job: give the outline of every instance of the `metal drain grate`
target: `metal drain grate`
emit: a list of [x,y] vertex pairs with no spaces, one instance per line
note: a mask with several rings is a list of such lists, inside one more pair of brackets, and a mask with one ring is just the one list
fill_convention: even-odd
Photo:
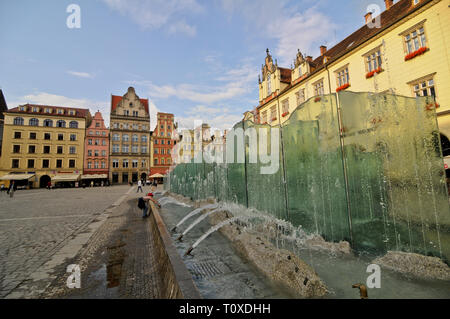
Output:
[[207,262],[195,263],[191,264],[189,268],[190,271],[196,279],[213,277],[224,273],[223,267],[218,266],[216,262],[206,261]]

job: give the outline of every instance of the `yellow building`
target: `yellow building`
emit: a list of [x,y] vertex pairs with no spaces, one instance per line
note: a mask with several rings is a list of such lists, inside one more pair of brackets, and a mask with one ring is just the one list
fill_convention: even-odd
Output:
[[259,82],[259,103],[254,121],[276,125],[282,123],[289,118],[289,114],[299,105],[310,98],[343,90],[350,90],[356,92],[372,92],[379,93],[390,92],[394,94],[413,97],[419,95],[434,95],[436,99],[439,128],[443,135],[450,137],[450,2],[446,0],[401,0],[395,3],[391,0],[385,0],[386,10],[377,17],[373,17],[370,13],[365,15],[365,24],[358,30],[330,49],[321,46],[321,55],[315,59],[309,56],[304,56],[299,50],[292,68],[280,68],[273,60],[268,50],[262,70],[262,77]]
[[7,184],[14,179],[18,185],[37,187],[46,187],[50,180],[53,185],[58,182],[66,182],[74,185],[79,179],[83,169],[85,128],[91,120],[90,112],[86,109],[26,104],[12,109],[4,113],[5,117],[2,151],[2,156],[0,160],[0,182]]

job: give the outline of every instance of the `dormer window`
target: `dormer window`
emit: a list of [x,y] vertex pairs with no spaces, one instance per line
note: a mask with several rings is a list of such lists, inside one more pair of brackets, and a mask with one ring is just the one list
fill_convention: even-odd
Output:
[[45,111],[45,113],[51,113],[52,110],[48,108],[46,108]]
[[62,109],[58,109],[57,113],[60,114],[64,114],[64,110]]
[[71,115],[75,115],[75,111],[74,110],[70,110],[69,113]]
[[33,107],[32,110],[34,112],[38,112],[39,110],[39,108],[35,107]]
[[20,108],[20,111],[25,111],[25,107],[24,106],[20,106],[19,110]]
[[419,0],[413,0],[413,4],[416,5],[421,1]]

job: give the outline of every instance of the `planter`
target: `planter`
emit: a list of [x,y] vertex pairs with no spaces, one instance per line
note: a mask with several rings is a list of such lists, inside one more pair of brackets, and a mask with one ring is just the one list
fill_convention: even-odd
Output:
[[282,115],[282,117],[286,117],[289,113],[290,112],[284,112]]
[[321,97],[316,97],[314,100],[314,102],[318,102],[321,101]]
[[378,68],[366,74],[366,79],[368,79],[372,77],[376,74],[380,73],[384,70],[381,68],[382,67]]
[[336,91],[337,92],[347,89],[349,86],[350,88],[350,84],[348,83],[345,84],[337,88]]
[[426,110],[430,110],[437,109],[441,106],[438,103],[434,102],[435,103],[430,103],[426,105]]
[[412,52],[405,56],[405,61],[411,60],[412,59],[416,57],[425,53],[428,49],[427,47],[422,47],[417,50],[413,52]]

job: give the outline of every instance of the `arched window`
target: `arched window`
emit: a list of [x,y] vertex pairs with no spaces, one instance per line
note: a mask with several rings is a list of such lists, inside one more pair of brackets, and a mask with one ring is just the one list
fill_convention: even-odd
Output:
[[129,140],[129,135],[128,134],[124,134],[122,137],[124,142],[128,142]]
[[44,120],[44,126],[47,127],[52,127],[53,125],[53,121],[49,119],[45,119],[47,120]]
[[32,126],[38,126],[39,124],[39,120],[35,118],[33,118],[29,120],[29,125]]
[[72,128],[78,128],[78,122],[76,121],[72,121],[69,123],[69,127]]
[[132,141],[134,142],[138,142],[139,140],[138,135],[137,134],[133,134],[132,137]]
[[57,127],[61,127],[62,128],[66,127],[66,122],[63,120],[58,120],[57,123]]
[[115,141],[120,141],[120,139],[119,134],[115,133],[114,135],[113,133],[113,137],[112,140]]
[[[147,142],[147,136],[146,135],[142,135],[141,139],[143,143],[144,142]],[[155,144],[157,144],[156,142]]]
[[20,117],[16,117],[15,119],[14,117],[14,125],[24,125],[24,119]]

